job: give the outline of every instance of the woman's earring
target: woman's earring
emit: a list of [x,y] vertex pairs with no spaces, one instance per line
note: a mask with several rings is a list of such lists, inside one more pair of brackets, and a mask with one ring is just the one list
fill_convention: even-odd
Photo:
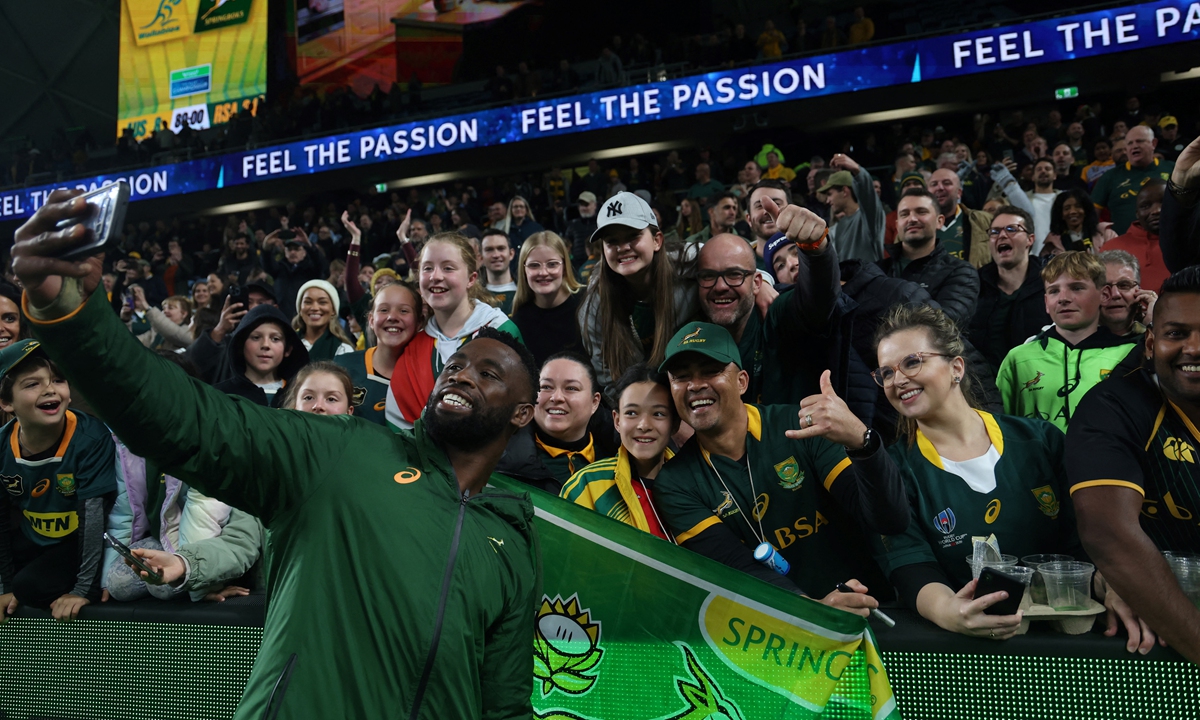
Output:
[[956,384],[960,383],[962,378],[957,376],[953,377],[953,382]]

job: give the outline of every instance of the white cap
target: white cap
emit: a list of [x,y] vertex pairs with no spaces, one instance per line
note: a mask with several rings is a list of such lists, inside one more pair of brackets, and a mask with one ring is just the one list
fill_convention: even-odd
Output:
[[611,225],[620,225],[641,230],[658,223],[657,219],[650,205],[640,197],[630,192],[622,192],[615,195],[597,209],[597,228],[590,240],[596,240],[604,229]]

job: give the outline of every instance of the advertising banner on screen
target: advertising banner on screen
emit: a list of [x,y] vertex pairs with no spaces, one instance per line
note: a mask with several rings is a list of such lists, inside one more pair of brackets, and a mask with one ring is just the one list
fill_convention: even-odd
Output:
[[[131,184],[133,200],[163,197],[463,150],[773,104],[888,87],[902,86],[1026,66],[1067,62],[1200,39],[1200,1],[1160,0],[1154,2],[971,32],[880,45],[526,103],[291,142],[136,171],[74,180],[61,185],[91,189],[122,177]],[[218,59],[205,59],[193,52],[164,74],[161,96],[167,99],[174,84],[184,92],[212,83],[211,95],[230,85],[230,74]],[[0,192],[0,220],[31,215],[58,184]],[[223,122],[222,104],[203,103],[199,94],[168,101],[175,116],[190,123]],[[139,50],[169,49],[173,43],[195,41],[195,25],[187,25],[193,37],[159,41],[152,35]],[[227,0],[224,6],[253,2],[250,21],[218,32],[242,31],[253,27],[261,0]],[[153,0],[184,14],[191,0]],[[914,104],[932,101],[934,96],[917,90],[912,96]],[[1045,89],[1047,99],[1056,92],[1049,84]]]
[[164,128],[177,132],[186,125],[199,130],[224,121],[241,109],[254,111],[266,92],[267,0],[121,0],[119,64],[118,135],[129,129],[138,141]]

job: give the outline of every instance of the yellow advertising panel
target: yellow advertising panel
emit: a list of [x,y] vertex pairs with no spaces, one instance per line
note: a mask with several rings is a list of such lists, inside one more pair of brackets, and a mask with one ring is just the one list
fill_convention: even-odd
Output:
[[123,0],[120,33],[120,78],[118,108],[118,135],[128,128],[139,141],[157,130],[168,129],[177,132],[186,124],[198,130],[228,121],[234,113],[243,110],[255,113],[266,92],[267,0]]

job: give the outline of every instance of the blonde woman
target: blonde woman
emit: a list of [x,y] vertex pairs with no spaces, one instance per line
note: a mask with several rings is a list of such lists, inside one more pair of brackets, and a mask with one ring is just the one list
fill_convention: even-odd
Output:
[[563,351],[584,352],[577,316],[581,300],[580,285],[576,280],[565,241],[553,231],[543,231],[530,236],[522,246],[518,261],[517,288],[512,307],[511,317],[539,366],[550,356]]

